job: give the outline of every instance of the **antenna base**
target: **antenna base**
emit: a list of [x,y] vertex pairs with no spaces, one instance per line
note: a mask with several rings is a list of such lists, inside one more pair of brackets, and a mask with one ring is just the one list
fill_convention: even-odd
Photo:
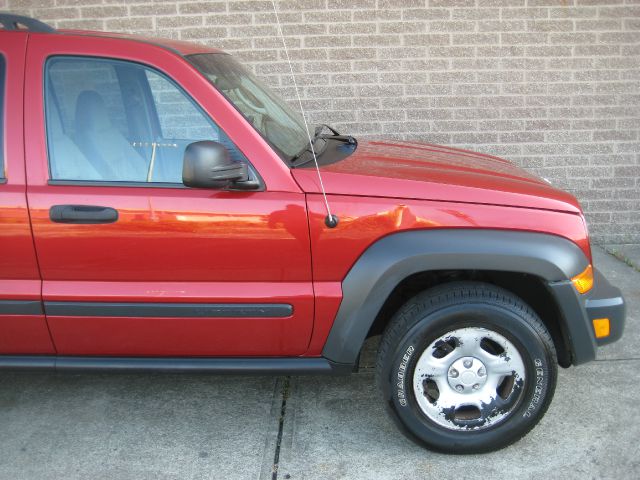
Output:
[[325,225],[329,228],[334,228],[338,225],[339,221],[339,219],[336,215],[330,214],[331,215],[328,214],[325,218],[325,222],[324,220]]

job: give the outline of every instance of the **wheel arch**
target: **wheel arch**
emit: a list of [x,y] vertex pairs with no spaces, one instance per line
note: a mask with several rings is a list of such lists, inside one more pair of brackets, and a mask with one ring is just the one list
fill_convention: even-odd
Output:
[[[392,311],[413,289],[461,279],[486,281],[504,288],[523,298],[542,318],[554,339],[560,365],[570,366],[577,341],[581,342],[581,358],[595,357],[595,343],[582,318],[568,318],[567,313],[547,285],[570,283],[570,278],[585,269],[589,262],[579,246],[564,238],[544,233],[474,229],[440,229],[407,231],[390,235],[375,242],[360,256],[343,281],[343,299],[323,350],[323,356],[336,363],[355,364],[365,339],[381,327]],[[523,281],[534,280],[535,289],[525,289]],[[398,292],[404,286],[410,286],[405,292]],[[536,299],[545,299],[542,305]]]
[[500,287],[519,297],[533,309],[542,321],[552,337],[560,366],[567,367],[572,364],[571,347],[568,342],[569,336],[562,320],[562,314],[559,309],[552,294],[546,286],[546,282],[542,278],[525,273],[490,270],[446,270],[421,272],[403,279],[388,296],[367,333],[366,338],[381,334],[397,310],[411,298],[421,292],[443,284],[461,281],[472,281]]

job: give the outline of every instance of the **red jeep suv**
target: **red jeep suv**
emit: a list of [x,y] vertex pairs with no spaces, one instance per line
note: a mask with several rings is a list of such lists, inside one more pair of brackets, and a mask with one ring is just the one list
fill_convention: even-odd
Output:
[[594,360],[598,346],[617,340],[622,335],[625,311],[622,295],[593,266],[585,218],[575,198],[505,160],[488,155],[419,142],[359,141],[321,124],[310,138],[302,117],[227,54],[205,46],[111,33],[55,30],[35,19],[0,13],[0,248],[0,368],[26,369],[305,374],[353,372],[366,338],[381,334],[377,360],[377,383],[390,416],[405,434],[429,448],[446,452],[485,452],[506,446],[526,434],[547,410],[555,388],[558,368]]

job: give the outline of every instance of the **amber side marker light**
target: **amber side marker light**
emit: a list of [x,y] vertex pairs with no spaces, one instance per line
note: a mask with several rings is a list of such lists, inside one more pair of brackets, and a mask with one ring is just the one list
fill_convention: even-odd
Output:
[[607,318],[601,318],[599,319],[593,319],[592,321],[596,338],[602,338],[606,337],[610,335],[610,320]]
[[587,292],[592,288],[594,283],[593,269],[590,263],[585,270],[571,279],[572,282],[576,289],[579,293],[583,294]]

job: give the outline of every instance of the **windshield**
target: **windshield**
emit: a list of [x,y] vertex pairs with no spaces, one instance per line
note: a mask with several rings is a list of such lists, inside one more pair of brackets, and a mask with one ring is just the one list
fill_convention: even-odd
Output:
[[284,159],[289,161],[307,146],[309,142],[303,119],[299,113],[289,107],[285,101],[273,93],[253,75],[231,56],[223,53],[189,55],[187,59],[213,83],[279,153]]

